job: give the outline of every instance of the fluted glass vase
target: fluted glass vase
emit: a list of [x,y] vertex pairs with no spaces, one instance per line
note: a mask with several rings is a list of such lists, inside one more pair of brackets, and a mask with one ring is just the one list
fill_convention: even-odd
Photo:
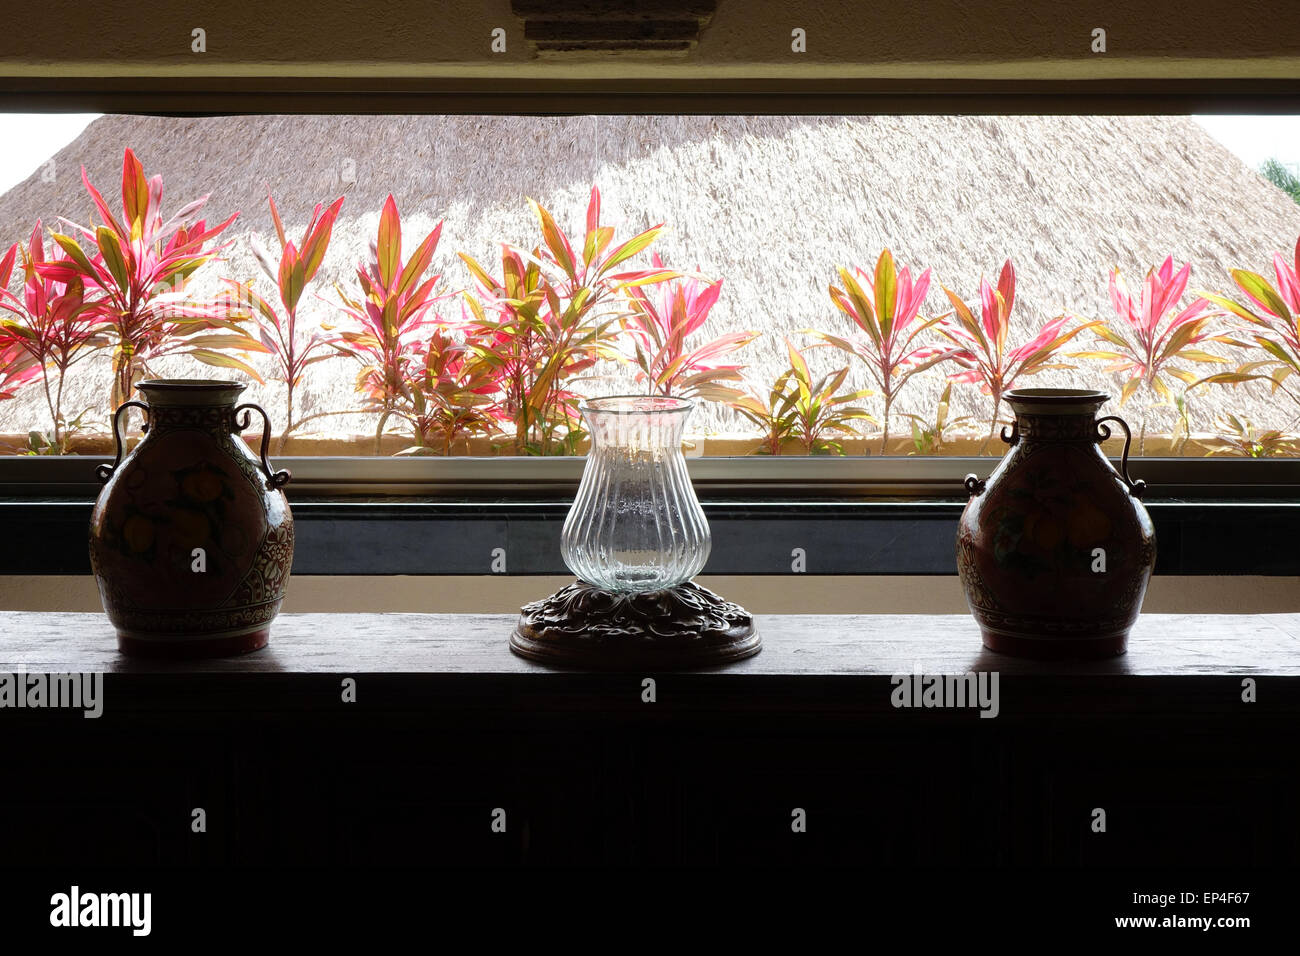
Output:
[[684,399],[641,395],[594,398],[580,408],[592,440],[581,484],[562,531],[561,550],[566,565],[583,582],[613,592],[647,592],[671,588],[690,580],[705,564],[711,548],[710,530],[688,476],[682,449],[684,425],[694,404]]

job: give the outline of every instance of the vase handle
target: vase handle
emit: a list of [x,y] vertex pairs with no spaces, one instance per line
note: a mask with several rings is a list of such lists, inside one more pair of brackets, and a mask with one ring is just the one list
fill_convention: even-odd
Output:
[[[291,472],[287,470],[273,471],[268,460],[268,455],[271,425],[269,417],[263,408],[254,403],[247,403],[234,408],[234,429],[237,434],[251,425],[250,411],[256,411],[263,417],[264,425],[260,450],[261,465],[266,478],[266,487],[270,490],[282,489],[291,479]],[[240,412],[244,413],[241,421],[239,417]]]
[[1146,484],[1144,480],[1131,478],[1128,469],[1128,461],[1132,437],[1130,428],[1125,420],[1117,416],[1109,416],[1096,421],[1097,442],[1103,442],[1111,436],[1111,430],[1105,423],[1109,421],[1114,421],[1120,426],[1125,435],[1125,443],[1122,454],[1120,472],[1119,476],[1128,487],[1132,497],[1141,499],[1146,489]]
[[977,496],[985,490],[987,482],[986,479],[980,479],[973,473],[965,476],[963,484],[968,493],[968,496],[973,497]]
[[102,482],[107,482],[122,461],[124,454],[124,449],[121,431],[121,421],[122,413],[133,407],[141,409],[147,417],[142,425],[142,433],[147,433],[149,428],[148,417],[148,407],[145,403],[135,400],[128,400],[118,407],[112,418],[112,426],[116,447],[115,458],[112,464],[100,464],[95,469],[95,476]]

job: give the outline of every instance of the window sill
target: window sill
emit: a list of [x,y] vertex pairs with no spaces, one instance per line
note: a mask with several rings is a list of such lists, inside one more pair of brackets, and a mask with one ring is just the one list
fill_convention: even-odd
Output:
[[[1157,712],[1170,705],[1214,712],[1239,709],[1239,695],[1223,692],[1223,678],[1257,677],[1280,681],[1258,706],[1265,710],[1300,711],[1300,614],[1234,615],[1144,615],[1135,626],[1126,656],[1091,662],[1035,662],[1002,656],[982,649],[976,623],[967,615],[759,615],[764,649],[755,657],[726,666],[662,676],[720,692],[676,695],[673,708],[725,710],[739,706],[890,712],[889,688],[895,675],[991,672],[1026,689],[1016,695],[1015,712]],[[573,703],[556,690],[581,690],[610,695],[593,703],[637,709],[640,695],[628,692],[628,675],[554,669],[519,658],[508,650],[507,639],[516,619],[513,615],[417,614],[285,614],[276,619],[267,649],[238,657],[185,663],[126,658],[117,653],[112,628],[102,614],[0,612],[0,632],[10,636],[0,653],[0,671],[106,673],[110,682],[147,684],[184,707],[200,677],[211,687],[239,678],[243,695],[268,707],[284,707],[284,681],[313,682],[337,688],[336,674],[369,679],[380,678],[394,690],[394,698],[369,697],[368,707],[409,707],[403,689],[422,694],[423,706],[438,708],[457,702],[518,708],[521,691],[560,708]],[[311,706],[337,708],[338,693],[327,693]],[[435,685],[451,696],[426,696]],[[1142,694],[1128,692],[1140,680]]]

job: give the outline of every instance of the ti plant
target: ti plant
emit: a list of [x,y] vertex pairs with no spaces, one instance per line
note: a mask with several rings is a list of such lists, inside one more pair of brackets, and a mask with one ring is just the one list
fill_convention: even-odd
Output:
[[472,317],[469,329],[476,357],[493,370],[501,388],[496,410],[501,420],[511,423],[514,454],[546,454],[554,450],[554,443],[577,431],[576,397],[560,383],[595,363],[587,353],[602,343],[600,330],[585,330],[567,338],[568,344],[560,353],[555,332],[542,312],[546,307],[547,293],[539,266],[508,247],[502,247],[502,278],[494,278],[462,253],[479,286],[478,295],[466,295],[466,305]]
[[1248,420],[1241,419],[1229,413],[1217,422],[1220,433],[1209,442],[1210,449],[1206,456],[1219,453],[1252,458],[1283,457],[1294,457],[1299,449],[1295,436],[1289,436],[1279,430],[1260,430]]
[[1172,394],[1163,376],[1172,376],[1190,385],[1198,380],[1194,373],[1173,363],[1186,362],[1228,364],[1227,359],[1203,350],[1198,346],[1207,342],[1240,343],[1213,330],[1209,321],[1219,313],[1210,310],[1211,303],[1207,297],[1199,297],[1181,310],[1178,306],[1190,277],[1190,264],[1184,264],[1176,273],[1172,257],[1167,257],[1161,265],[1147,271],[1139,298],[1135,300],[1117,268],[1111,270],[1109,285],[1115,320],[1112,324],[1096,323],[1093,330],[1098,338],[1114,348],[1071,353],[1071,357],[1109,360],[1108,372],[1120,372],[1127,376],[1120,395],[1121,406],[1139,391],[1143,400],[1137,453],[1144,454],[1148,412],[1156,395],[1164,403],[1173,404]]
[[1262,275],[1242,269],[1231,269],[1231,277],[1255,308],[1244,306],[1225,296],[1206,293],[1207,298],[1244,323],[1239,331],[1270,356],[1264,360],[1245,363],[1234,371],[1214,374],[1197,381],[1196,385],[1208,383],[1233,385],[1254,380],[1270,381],[1274,392],[1280,390],[1294,402],[1300,405],[1300,394],[1294,388],[1291,377],[1300,367],[1300,239],[1296,245],[1293,263],[1287,263],[1279,253],[1274,254],[1273,263],[1277,284],[1276,289]]
[[191,301],[184,290],[188,279],[224,247],[210,245],[238,216],[238,212],[210,229],[204,220],[192,221],[207,201],[207,195],[186,205],[165,221],[161,213],[163,186],[161,176],[147,178],[134,152],[127,148],[123,160],[121,218],[115,215],[82,168],[82,181],[103,224],[87,227],[70,224],[96,250],[89,256],[73,236],[55,232],[53,238],[66,254],[66,258],[48,260],[35,267],[42,278],[65,284],[82,282],[88,295],[94,295],[93,310],[107,321],[114,339],[114,378],[111,401],[114,408],[127,399],[134,384],[149,371],[150,363],[166,355],[185,353],[209,365],[239,369],[261,382],[259,374],[231,351],[263,352],[267,349],[236,323],[245,316],[230,311],[229,303],[202,303]]
[[502,390],[497,411],[502,420],[512,422],[515,454],[576,454],[583,433],[572,383],[601,360],[621,357],[614,344],[615,322],[625,315],[613,306],[630,289],[675,278],[676,274],[660,269],[615,271],[653,242],[662,228],[661,223],[614,246],[614,227],[600,225],[600,193],[593,187],[587,210],[585,235],[579,253],[545,208],[528,200],[542,232],[543,244],[526,254],[503,243],[500,278],[493,276],[471,256],[461,255],[477,285],[477,293],[466,296],[475,340],[474,351],[498,375]]
[[451,455],[456,442],[479,436],[491,435],[497,428],[497,419],[493,413],[499,384],[496,371],[476,355],[472,341],[458,344],[443,330],[435,329],[424,349],[424,360],[419,377],[413,383],[409,401],[400,413],[412,426],[417,443],[407,454],[432,454]]
[[729,403],[741,414],[765,430],[764,451],[769,454],[780,454],[781,446],[787,440],[799,441],[808,455],[843,454],[842,436],[857,434],[854,421],[875,421],[866,410],[848,403],[873,394],[867,390],[839,393],[850,369],[846,366],[815,379],[803,354],[787,338],[786,345],[791,365],[777,380],[765,402],[751,395],[742,395]]
[[[740,397],[743,392],[721,383],[741,380],[741,366],[717,364],[718,359],[741,348],[758,336],[759,332],[746,330],[722,335],[693,349],[687,350],[687,340],[700,330],[720,295],[723,280],[709,281],[685,275],[678,279],[649,287],[631,286],[627,297],[632,312],[623,320],[623,326],[631,335],[638,381],[646,384],[650,393],[665,396],[694,397],[712,401],[727,401]],[[668,271],[656,252],[652,259],[655,270]]]
[[441,220],[403,263],[400,213],[391,194],[382,208],[376,241],[371,244],[369,261],[359,264],[356,273],[362,296],[354,300],[340,287],[336,287],[346,312],[358,327],[342,331],[332,346],[362,364],[356,381],[367,402],[367,409],[380,415],[375,435],[375,454],[381,451],[383,431],[389,419],[402,405],[411,401],[411,381],[420,374],[421,349],[426,331],[439,321],[429,313],[439,297],[434,294],[441,275],[424,278],[430,267],[442,229]]
[[937,405],[933,420],[928,420],[921,415],[911,414],[906,415],[912,422],[912,435],[915,454],[924,455],[939,455],[950,440],[950,430],[965,422],[974,421],[973,416],[964,416],[950,417],[951,410],[950,405],[952,382],[946,384]]
[[856,267],[852,272],[842,267],[838,269],[842,287],[830,286],[830,296],[836,307],[852,321],[857,330],[849,336],[839,336],[814,330],[806,331],[863,362],[882,398],[883,408],[880,454],[884,454],[888,444],[890,415],[897,396],[913,375],[951,358],[957,350],[919,344],[920,335],[943,320],[944,316],[916,322],[930,284],[930,272],[927,268],[914,283],[908,268],[897,269],[891,252],[887,249],[880,254],[873,276]]
[[961,297],[945,287],[944,291],[954,308],[955,323],[940,323],[938,330],[957,347],[951,359],[964,370],[949,376],[951,381],[978,384],[984,394],[992,397],[990,430],[980,448],[981,456],[985,453],[995,433],[1004,394],[1013,387],[1018,378],[1050,369],[1073,368],[1069,364],[1053,361],[1060,349],[1080,332],[1098,323],[1089,323],[1065,332],[1070,316],[1060,316],[1044,324],[1032,338],[1020,345],[1008,348],[1011,318],[1015,300],[1015,272],[1012,262],[1009,258],[1003,265],[996,289],[982,276],[980,286],[981,315],[978,321]]
[[316,363],[339,356],[338,352],[328,348],[333,339],[317,327],[302,335],[298,312],[303,294],[318,270],[329,244],[333,227],[344,201],[341,196],[327,208],[317,203],[300,241],[296,243],[287,237],[279,212],[268,189],[268,201],[280,248],[280,256],[276,259],[256,242],[252,243],[253,252],[266,277],[277,287],[279,307],[254,291],[251,283],[225,279],[230,288],[222,299],[237,308],[249,307],[262,344],[274,359],[276,370],[274,377],[285,384],[287,406],[285,428],[277,442],[281,453],[289,435],[307,421],[329,413],[322,413],[295,420],[295,393],[307,368]]
[[[42,224],[37,220],[25,249],[15,243],[0,261],[0,343],[7,341],[30,359],[30,374],[41,379],[53,429],[45,435],[38,431],[30,433],[29,450],[43,454],[66,455],[70,436],[80,428],[80,417],[69,423],[63,413],[63,390],[70,367],[111,341],[104,315],[86,300],[83,281],[75,273],[65,283],[42,275],[39,267],[48,262],[68,262],[55,248],[51,259],[47,259]],[[23,286],[20,294],[8,290],[18,254],[22,256]]]
[[792,437],[795,425],[793,406],[795,394],[789,387],[790,372],[786,371],[776,381],[770,389],[761,394],[746,392],[726,403],[761,431],[762,437],[757,453],[762,455],[779,456],[784,446]]

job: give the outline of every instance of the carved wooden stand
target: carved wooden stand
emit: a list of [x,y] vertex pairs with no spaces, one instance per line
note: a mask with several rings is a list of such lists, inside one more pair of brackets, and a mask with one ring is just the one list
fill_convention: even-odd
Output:
[[761,641],[752,616],[745,609],[690,581],[670,589],[640,593],[614,593],[579,581],[544,599],[525,605],[510,640],[511,649],[521,656],[551,664],[606,670],[641,668],[669,669],[702,667],[743,659],[760,651]]

